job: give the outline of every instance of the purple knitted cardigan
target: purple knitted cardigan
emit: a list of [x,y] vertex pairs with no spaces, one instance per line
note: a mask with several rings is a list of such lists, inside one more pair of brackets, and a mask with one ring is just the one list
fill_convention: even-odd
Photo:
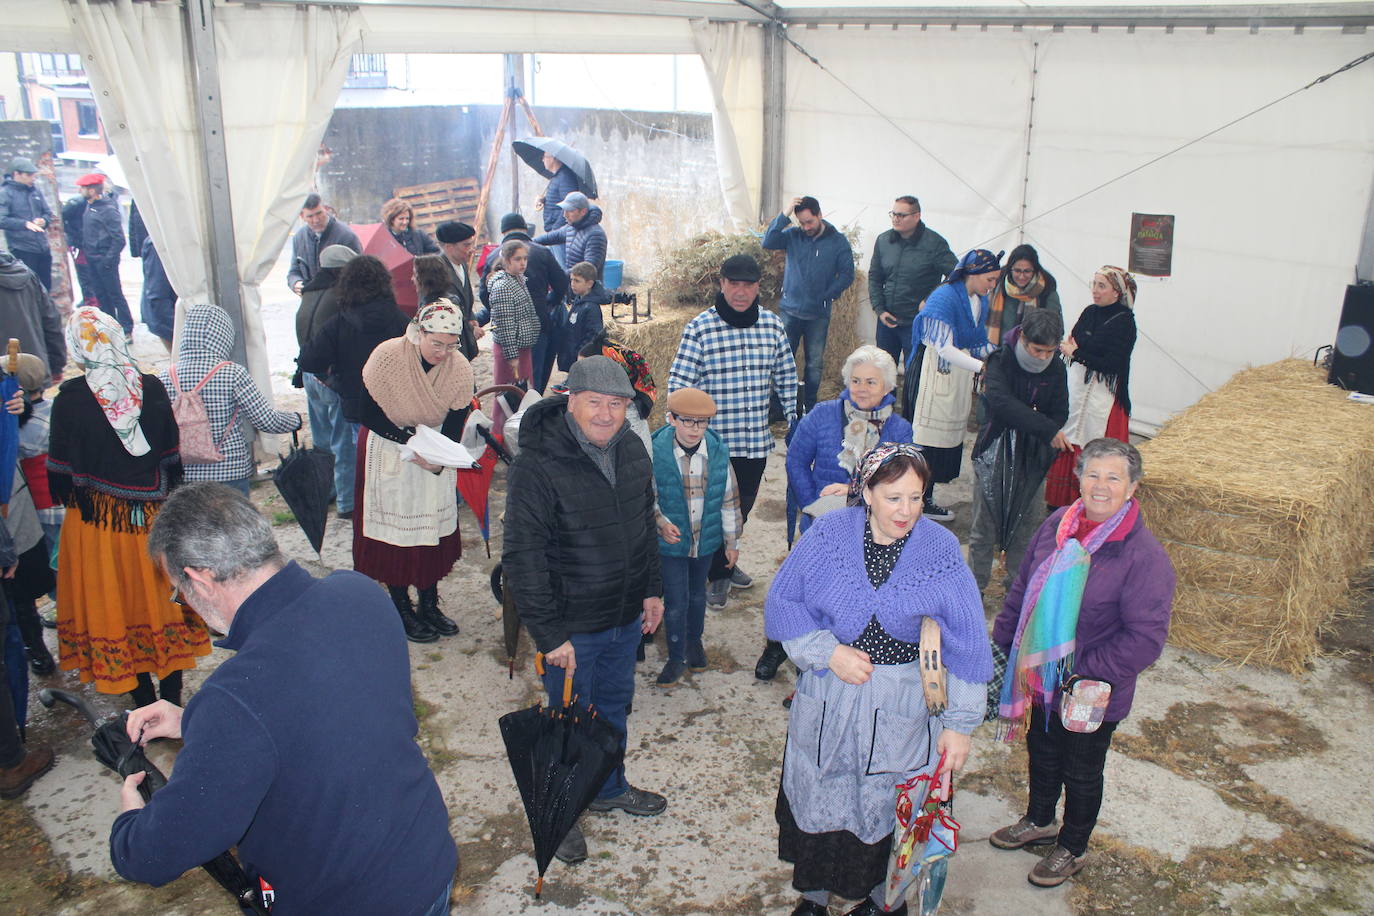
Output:
[[971,571],[962,559],[956,536],[935,522],[922,518],[916,525],[887,583],[875,590],[867,578],[863,550],[866,513],[862,507],[853,507],[822,516],[806,531],[774,577],[765,605],[765,626],[768,639],[782,641],[796,638],[816,630],[829,630],[843,644],[858,639],[873,614],[892,637],[910,643],[918,642],[921,616],[932,616],[941,627],[943,661],[950,672],[968,683],[986,683],[993,673],[981,598]]

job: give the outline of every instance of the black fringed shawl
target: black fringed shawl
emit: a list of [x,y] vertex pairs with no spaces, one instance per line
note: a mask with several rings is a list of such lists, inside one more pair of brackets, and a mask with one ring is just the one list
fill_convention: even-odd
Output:
[[119,531],[144,531],[156,507],[183,478],[179,450],[179,433],[166,390],[154,375],[142,374],[143,400],[140,424],[151,449],[142,456],[129,455],[82,376],[64,381],[53,401],[47,469],[52,496],[69,508],[78,508],[84,521]]

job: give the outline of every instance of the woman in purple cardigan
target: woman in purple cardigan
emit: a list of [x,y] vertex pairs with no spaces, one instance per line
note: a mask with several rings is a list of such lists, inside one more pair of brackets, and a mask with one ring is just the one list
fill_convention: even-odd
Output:
[[[945,754],[944,771],[960,769],[968,756],[971,732],[982,721],[991,663],[979,593],[953,534],[920,515],[929,472],[919,450],[910,443],[882,443],[862,457],[850,489],[850,507],[823,515],[804,534],[773,580],[764,608],[767,638],[779,641],[801,672],[792,706],[777,809],[780,859],[793,863],[793,886],[803,894],[792,916],[824,916],[831,894],[864,900],[846,916],[881,913],[895,814],[896,786],[921,772],[930,773]],[[923,616],[938,622],[947,677],[948,706],[940,716],[928,716],[919,673],[918,643]]]
[[[1115,728],[1131,709],[1137,676],[1160,656],[1167,635],[1176,577],[1168,555],[1143,522],[1133,497],[1142,473],[1141,456],[1134,446],[1116,439],[1098,438],[1085,445],[1079,459],[1080,499],[1050,516],[1036,533],[993,628],[992,642],[1008,655],[1007,676],[1001,698],[1001,713],[1009,741],[1025,733],[1029,759],[1029,803],[1024,818],[991,834],[990,843],[999,850],[1054,844],[1051,854],[1035,863],[1028,876],[1034,885],[1054,888],[1082,869],[1103,797],[1105,760]],[[1082,700],[1105,681],[1111,691],[1095,731],[1062,714],[1062,701]],[[1065,799],[1063,827],[1054,821],[1061,788]]]

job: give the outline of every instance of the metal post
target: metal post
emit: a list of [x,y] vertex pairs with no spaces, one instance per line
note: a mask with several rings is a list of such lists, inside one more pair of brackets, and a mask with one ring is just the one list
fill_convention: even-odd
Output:
[[[525,88],[524,63],[524,54],[504,54],[505,76],[504,82],[507,90],[518,89],[523,93]],[[511,163],[511,201],[510,212],[520,212],[520,191],[519,184],[521,161],[512,148],[510,155]]]
[[760,222],[767,222],[780,211],[782,204],[783,165],[785,146],[785,100],[786,82],[785,63],[786,43],[783,24],[774,20],[765,26],[763,65],[764,73],[762,168],[760,195]]
[[227,312],[236,330],[232,353],[234,360],[244,365],[247,361],[242,302],[236,255],[213,17],[213,0],[186,0],[186,16],[189,56],[194,79],[195,103],[207,195],[207,234],[209,262],[209,285],[214,301]]
[[1370,198],[1359,255],[1356,266],[1356,282],[1374,282],[1374,188],[1371,188]]

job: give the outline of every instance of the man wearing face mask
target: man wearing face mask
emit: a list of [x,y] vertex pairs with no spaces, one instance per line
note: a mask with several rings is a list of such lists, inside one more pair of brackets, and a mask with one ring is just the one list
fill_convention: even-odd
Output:
[[[998,519],[984,497],[983,468],[978,459],[1006,429],[1013,429],[1041,444],[1048,443],[1060,451],[1072,448],[1061,430],[1068,415],[1067,370],[1057,351],[1064,332],[1061,316],[1044,308],[1027,309],[1020,325],[1007,333],[1003,345],[985,360],[985,389],[983,396],[985,418],[973,451],[975,474],[972,523],[969,545],[969,563],[981,591],[989,582],[994,551],[999,545]],[[1027,509],[1005,546],[1008,588],[1012,584],[1031,536],[1044,519],[1043,472]],[[1016,481],[1023,486],[1030,481]]]

